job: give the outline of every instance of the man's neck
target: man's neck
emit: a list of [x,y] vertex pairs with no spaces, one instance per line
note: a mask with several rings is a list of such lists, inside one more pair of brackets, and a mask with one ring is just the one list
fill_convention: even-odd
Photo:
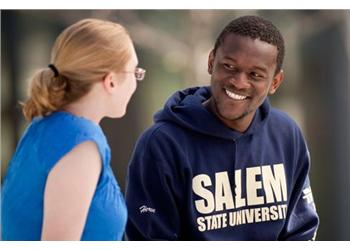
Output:
[[222,122],[228,127],[238,132],[243,133],[247,130],[251,123],[253,119],[254,115],[255,112],[247,115],[241,118],[235,119],[233,120],[229,120],[221,116],[218,111],[216,107],[215,101],[211,98],[202,103],[205,108],[219,118],[221,122]]

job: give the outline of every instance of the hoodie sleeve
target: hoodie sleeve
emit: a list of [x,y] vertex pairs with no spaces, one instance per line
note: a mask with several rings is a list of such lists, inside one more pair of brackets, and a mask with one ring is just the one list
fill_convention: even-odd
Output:
[[312,193],[308,174],[310,166],[310,157],[304,140],[301,135],[302,148],[301,152],[302,152],[300,159],[297,159],[298,165],[299,174],[295,177],[296,179],[292,193],[287,214],[286,224],[283,229],[279,237],[280,240],[315,240],[317,230],[319,223],[319,219],[317,214],[315,205]]
[[150,136],[146,133],[140,139],[137,144],[128,169],[126,193],[126,201],[128,209],[128,221],[126,229],[126,240],[177,240],[180,226],[179,223],[179,213],[176,198],[175,200],[171,176],[166,173],[166,169],[169,168],[164,162],[159,160],[157,154],[161,154],[160,149],[162,146],[154,142],[154,137]]

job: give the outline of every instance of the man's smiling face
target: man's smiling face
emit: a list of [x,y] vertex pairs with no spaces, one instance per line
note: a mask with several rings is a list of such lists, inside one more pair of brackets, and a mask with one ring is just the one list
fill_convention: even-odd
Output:
[[234,34],[228,34],[215,53],[212,51],[209,56],[208,65],[208,70],[211,75],[211,81],[212,97],[209,101],[209,105],[214,113],[228,126],[242,132],[246,130],[250,123],[256,111],[263,102],[268,94],[273,94],[279,86],[283,78],[283,71],[276,73],[275,75],[277,54],[278,52],[277,47],[260,40]]

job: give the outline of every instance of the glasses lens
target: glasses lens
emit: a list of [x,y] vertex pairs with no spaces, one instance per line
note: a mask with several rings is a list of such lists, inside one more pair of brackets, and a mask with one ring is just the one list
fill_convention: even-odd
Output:
[[143,80],[145,76],[145,72],[146,72],[144,69],[140,68],[136,68],[135,73],[135,77],[138,81],[142,81]]

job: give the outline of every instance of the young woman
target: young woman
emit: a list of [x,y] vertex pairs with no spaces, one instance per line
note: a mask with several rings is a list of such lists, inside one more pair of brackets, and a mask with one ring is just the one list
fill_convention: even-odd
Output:
[[59,35],[52,50],[51,63],[45,68],[37,72],[31,81],[29,98],[23,105],[24,116],[31,122],[21,139],[10,163],[2,191],[1,203],[2,219],[2,240],[120,240],[123,234],[127,217],[125,202],[110,166],[110,149],[99,123],[103,117],[119,118],[125,114],[127,105],[136,88],[136,81],[144,78],[145,70],[137,67],[138,61],[132,42],[126,30],[119,24],[96,19],[84,19],[70,26]]

